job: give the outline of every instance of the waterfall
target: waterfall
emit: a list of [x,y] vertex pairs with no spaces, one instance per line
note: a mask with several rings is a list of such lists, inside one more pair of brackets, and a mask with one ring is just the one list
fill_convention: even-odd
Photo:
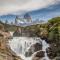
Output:
[[45,59],[43,60],[50,60],[47,55],[46,51],[46,47],[47,49],[49,47],[49,43],[48,45],[45,40],[42,40],[42,51],[45,51],[45,57],[41,60]]
[[[22,56],[20,57],[24,59],[22,60],[32,60],[32,56],[28,57],[25,57],[25,53],[31,46],[32,45],[36,43],[38,43],[42,42],[42,50],[45,51],[45,55],[44,59],[49,60],[46,53],[46,48],[50,46],[44,41],[46,40],[41,40],[40,38],[34,37],[36,38],[28,37],[13,37],[13,39],[9,40],[9,45],[14,52],[19,56]],[[42,60],[43,60],[43,59],[42,58]]]

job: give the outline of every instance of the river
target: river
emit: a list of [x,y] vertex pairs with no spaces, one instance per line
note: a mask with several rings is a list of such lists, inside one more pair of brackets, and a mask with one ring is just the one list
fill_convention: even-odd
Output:
[[[42,51],[45,51],[45,57],[44,57],[40,60],[50,60],[47,55],[46,50],[46,48],[50,47],[49,46],[48,42],[47,44],[45,40],[41,40],[40,38],[36,37],[12,37],[14,38],[9,40],[9,45],[12,50],[19,56],[22,56],[20,57],[24,60],[32,60],[32,56],[33,58],[32,54],[30,57],[25,57],[25,53],[31,46],[32,45],[36,43],[38,43],[42,42]],[[33,55],[34,55],[34,54],[33,53]]]

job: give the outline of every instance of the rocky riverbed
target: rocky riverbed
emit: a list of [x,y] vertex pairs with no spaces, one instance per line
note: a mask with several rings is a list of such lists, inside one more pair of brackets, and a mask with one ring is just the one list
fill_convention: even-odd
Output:
[[50,60],[48,56],[47,57],[46,48],[50,47],[49,46],[49,44],[47,44],[45,40],[41,40],[40,38],[36,37],[12,37],[14,38],[10,40],[9,43],[11,49],[19,56],[22,56],[20,57],[24,60],[40,60],[38,59],[45,60],[43,59],[47,60]]

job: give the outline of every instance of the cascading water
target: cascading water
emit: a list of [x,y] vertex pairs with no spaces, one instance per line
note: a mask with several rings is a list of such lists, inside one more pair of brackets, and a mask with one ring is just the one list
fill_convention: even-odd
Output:
[[46,50],[47,47],[48,49],[49,45],[50,44],[47,44],[45,40],[42,40],[42,51],[45,51],[45,57],[41,60],[50,60],[47,55]]
[[[40,38],[36,38],[35,36],[35,38],[29,37],[13,37],[13,39],[9,40],[9,45],[14,52],[19,56],[22,56],[20,57],[24,60],[32,60],[32,56],[30,57],[25,57],[25,53],[31,46],[32,45],[38,42],[38,43],[42,42],[42,50],[45,51],[45,57],[41,60],[45,60],[43,59],[48,60],[49,60],[49,59],[46,52],[46,48],[50,47],[49,46],[46,42],[45,40],[41,40]],[[34,50],[33,49],[33,51],[34,51]]]
[[30,57],[26,57],[24,56],[26,51],[30,48],[30,46],[40,41],[41,40],[35,40],[35,38],[22,37],[13,37],[13,39],[9,41],[9,44],[11,48],[17,55],[22,57],[24,60],[28,60],[32,58]]

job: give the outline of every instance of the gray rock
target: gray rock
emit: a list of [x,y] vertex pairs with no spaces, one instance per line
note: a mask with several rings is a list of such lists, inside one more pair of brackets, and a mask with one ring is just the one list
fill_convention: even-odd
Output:
[[30,56],[35,52],[41,50],[42,50],[42,44],[38,43],[36,43],[32,45],[25,54],[26,57]]
[[37,51],[34,55],[32,59],[33,60],[39,60],[45,56],[44,53],[46,52],[42,51]]

